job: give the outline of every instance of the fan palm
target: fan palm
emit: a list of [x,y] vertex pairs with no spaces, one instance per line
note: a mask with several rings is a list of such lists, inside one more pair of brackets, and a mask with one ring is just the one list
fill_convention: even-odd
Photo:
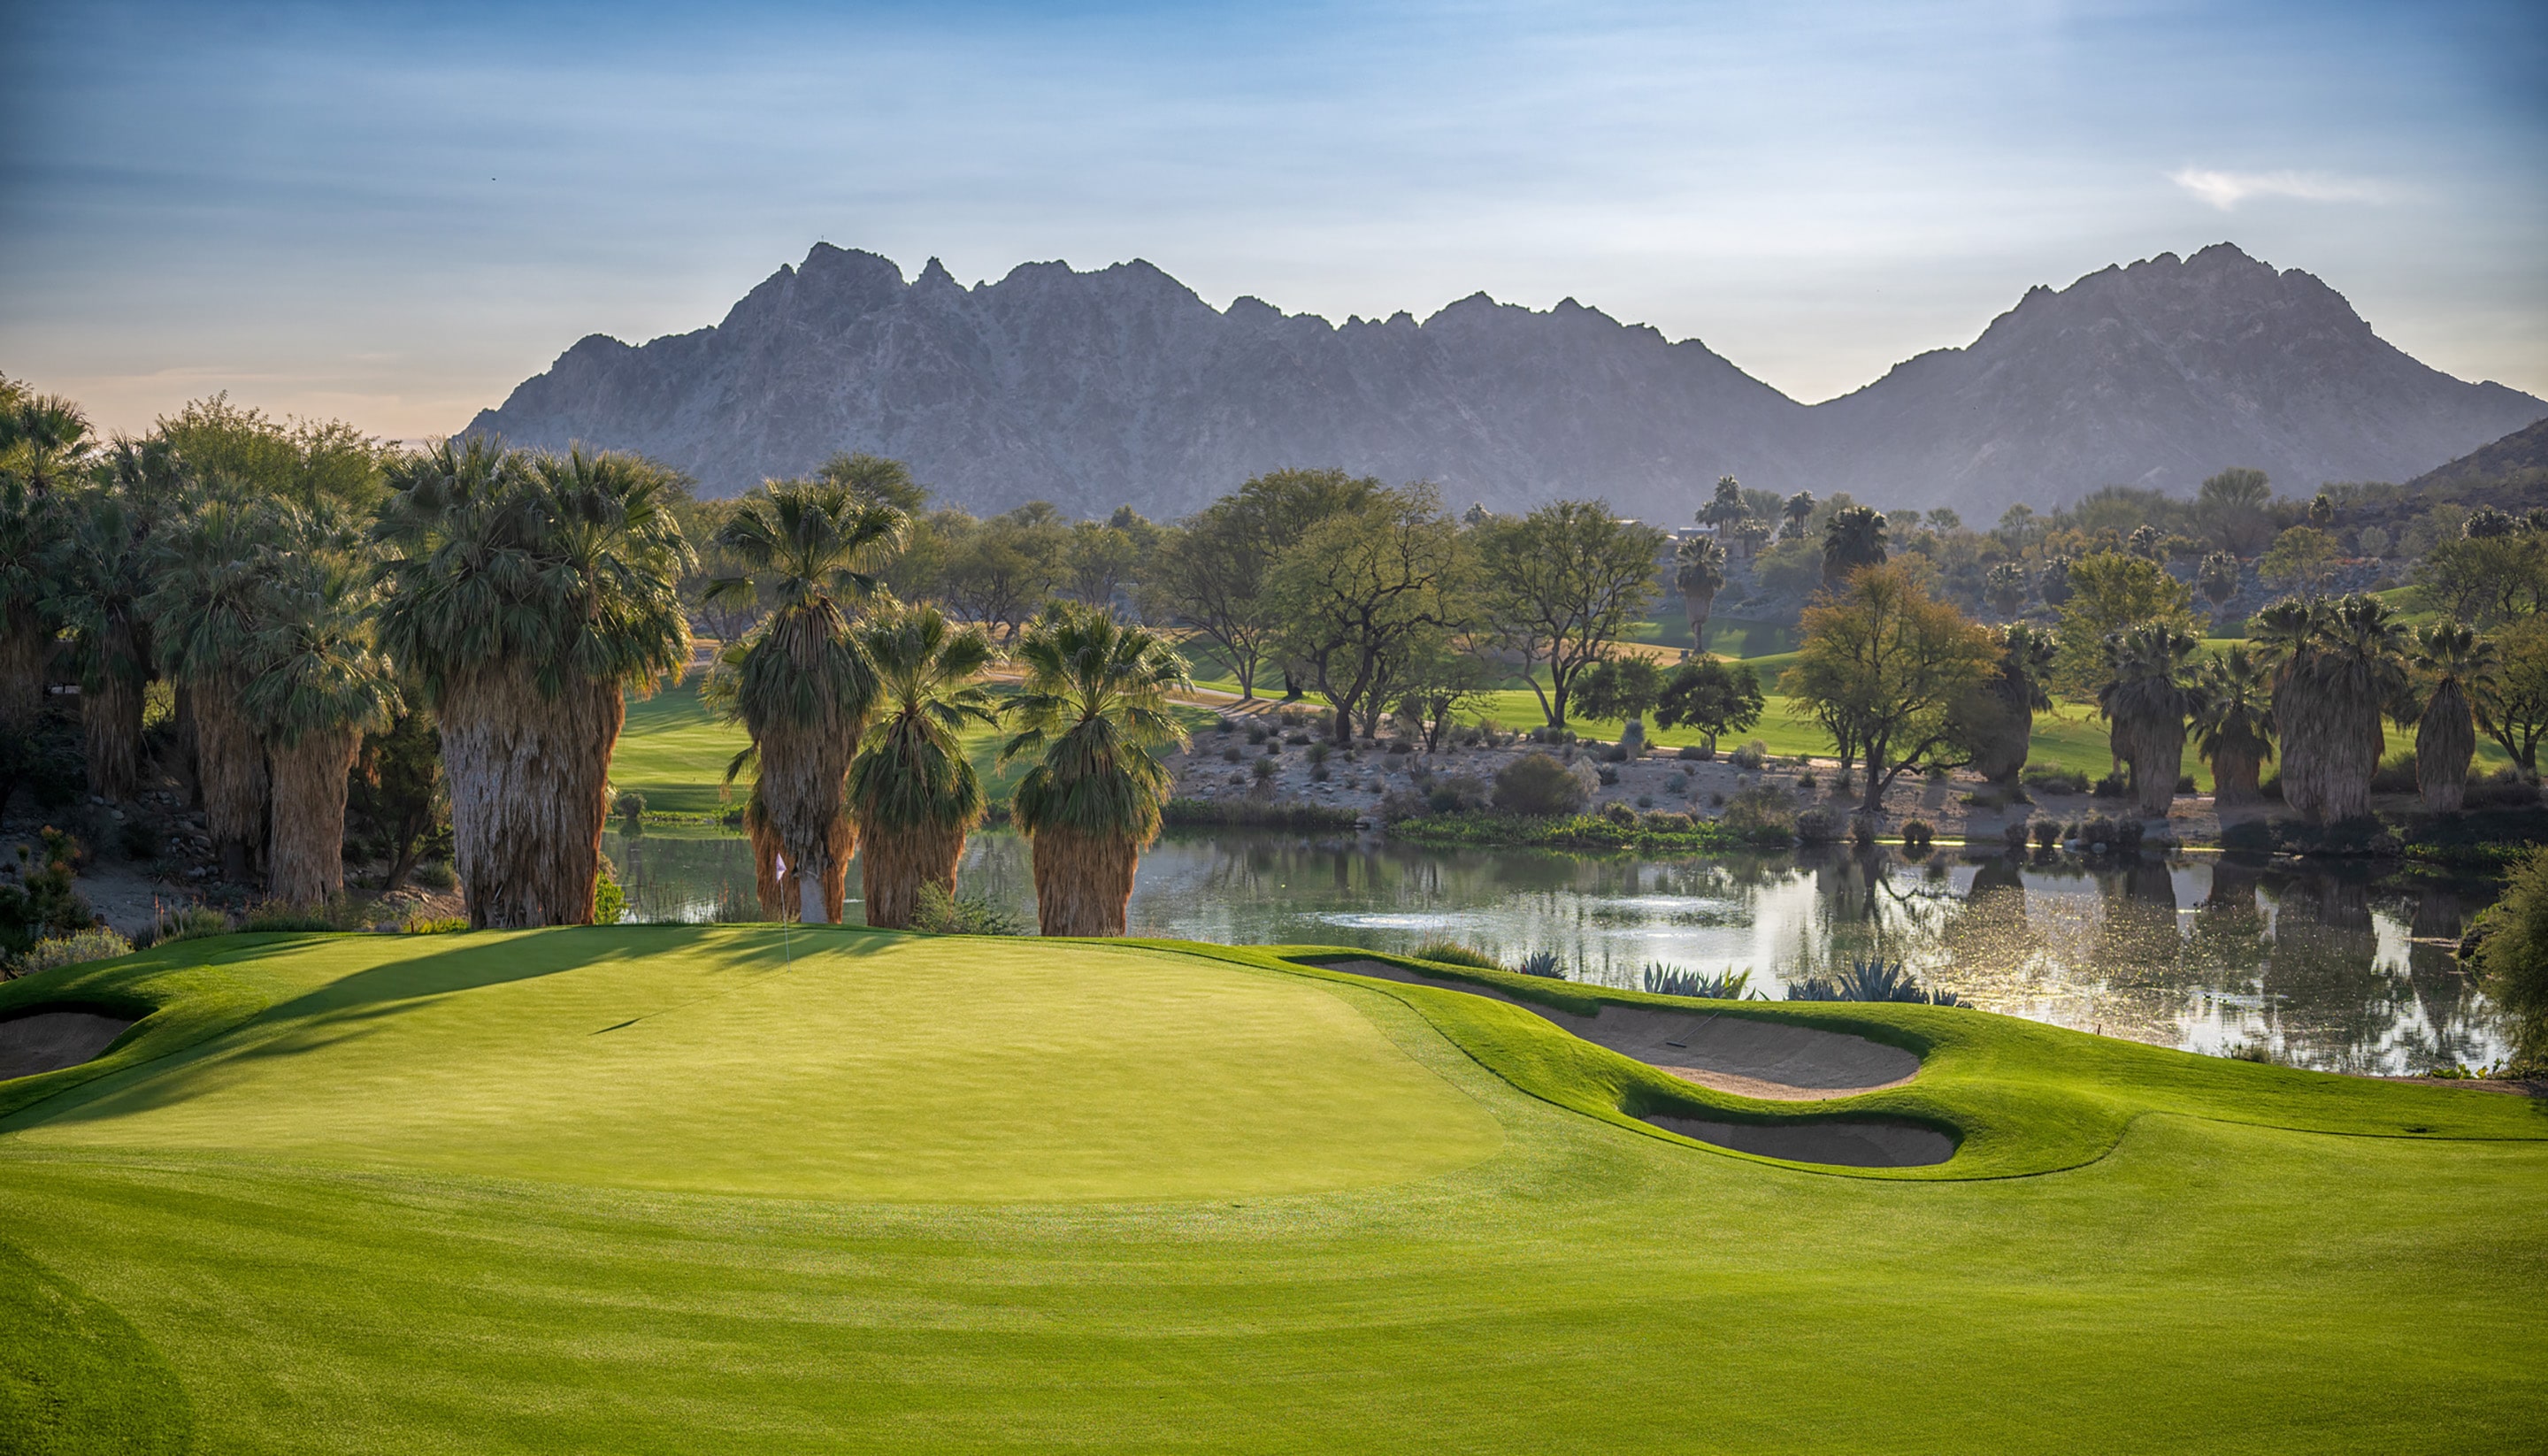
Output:
[[20,384],[0,378],[0,729],[23,732],[43,707],[58,619],[47,606],[71,522],[56,483],[83,468],[92,450],[88,423],[75,406],[59,398],[38,396]]
[[110,454],[106,478],[70,502],[49,608],[71,631],[72,660],[79,677],[89,791],[112,801],[130,800],[140,788],[144,693],[153,669],[150,631],[139,604],[148,588],[153,536],[171,512],[182,484],[178,463],[163,441],[118,441]]
[[1139,851],[1155,837],[1171,780],[1150,751],[1186,742],[1166,700],[1169,691],[1191,685],[1186,667],[1169,642],[1144,627],[1122,624],[1104,612],[1071,603],[1054,603],[1025,633],[1018,654],[1025,681],[1009,711],[1023,729],[1002,748],[1002,763],[1033,753],[1041,757],[1017,786],[1014,803],[1017,826],[1031,838],[1040,926],[1046,935],[1121,935]]
[[773,608],[749,634],[727,651],[711,691],[748,730],[759,760],[759,793],[780,852],[797,883],[800,917],[809,923],[836,920],[855,837],[845,812],[845,777],[876,696],[876,679],[855,631],[854,609],[878,589],[870,570],[900,545],[909,523],[907,514],[833,482],[785,482],[769,484],[741,499],[715,538],[750,574],[717,579],[707,590],[711,601],[765,597]]
[[2447,621],[2432,624],[2415,635],[2412,660],[2414,668],[2432,682],[2417,718],[2416,755],[2418,786],[2426,807],[2437,812],[2457,811],[2463,804],[2469,766],[2477,746],[2471,696],[2482,689],[2494,672],[2496,649],[2468,626]]
[[2283,778],[2287,803],[2316,821],[2332,822],[2367,814],[2370,807],[2370,782],[2385,747],[2382,717],[2406,691],[2405,631],[2385,601],[2360,594],[2318,604],[2278,603],[2259,616],[2259,638],[2278,670],[2275,716],[2283,731]]
[[1999,668],[1982,689],[1985,723],[1976,725],[1971,767],[1993,782],[2012,785],[2029,759],[2034,713],[2051,708],[2048,685],[2057,645],[2049,634],[2019,623],[2002,632]]
[[2212,768],[2217,808],[2260,801],[2259,778],[2262,764],[2273,760],[2275,728],[2272,677],[2265,664],[2241,645],[2204,663],[2196,679],[2200,699],[2193,721],[2197,752]]
[[1823,576],[1826,589],[1837,589],[1852,573],[1865,567],[1883,564],[1887,560],[1885,518],[1871,507],[1851,505],[1835,512],[1826,523],[1823,550]]
[[511,928],[590,922],[606,811],[607,766],[624,717],[626,689],[647,688],[686,663],[690,640],[677,586],[693,559],[670,507],[674,477],[642,460],[615,454],[529,457],[477,437],[461,445],[448,441],[397,461],[376,531],[385,595],[380,642],[437,712],[451,792],[455,851],[473,925]]
[[264,746],[241,704],[250,674],[248,656],[268,610],[284,526],[283,514],[271,503],[215,488],[197,496],[155,546],[151,590],[141,602],[163,665],[191,699],[206,828],[232,881],[247,878],[265,844],[269,776]]
[[348,777],[364,734],[385,728],[400,704],[391,666],[374,644],[375,592],[353,562],[316,537],[324,527],[302,516],[293,550],[279,565],[269,592],[265,622],[246,655],[251,677],[239,704],[268,749],[271,771],[268,895],[296,907],[321,904],[343,889],[342,856]]
[[1693,652],[1705,652],[1705,629],[1712,610],[1713,599],[1726,584],[1724,547],[1712,538],[1693,536],[1682,541],[1677,549],[1675,583],[1683,597]]
[[957,736],[967,724],[996,722],[993,696],[974,680],[991,659],[990,643],[976,630],[956,629],[934,605],[903,607],[865,626],[860,637],[879,681],[877,716],[849,772],[848,792],[864,841],[861,863],[866,921],[870,926],[906,928],[922,885],[937,884],[952,896],[966,836],[984,811],[980,780]]
[[2192,635],[2155,622],[2109,632],[2104,645],[2108,680],[2098,692],[2099,708],[2111,725],[2110,738],[2115,758],[2130,769],[2129,789],[2138,813],[2143,818],[2162,818],[2168,813],[2182,770],[2187,718],[2200,707],[2200,697],[2188,677],[2197,642]]

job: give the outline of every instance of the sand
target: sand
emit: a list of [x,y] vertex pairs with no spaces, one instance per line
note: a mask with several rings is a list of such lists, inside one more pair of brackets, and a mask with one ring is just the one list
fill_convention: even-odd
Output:
[[86,1009],[41,1009],[0,1021],[0,1081],[28,1076],[83,1063],[103,1053],[136,1020]]
[[1642,1122],[1698,1140],[1744,1152],[1793,1161],[1864,1167],[1925,1166],[1945,1162],[1955,1152],[1955,1140],[1935,1130],[1910,1124],[1872,1121],[1828,1122],[1790,1125],[1750,1125],[1650,1114]]
[[1611,1005],[1587,1018],[1532,1003],[1469,981],[1427,976],[1380,960],[1329,961],[1326,968],[1480,995],[1520,1006],[1575,1035],[1688,1081],[1741,1096],[1777,1101],[1829,1100],[1899,1085],[1916,1075],[1920,1059],[1910,1051],[1855,1036],[1750,1017]]

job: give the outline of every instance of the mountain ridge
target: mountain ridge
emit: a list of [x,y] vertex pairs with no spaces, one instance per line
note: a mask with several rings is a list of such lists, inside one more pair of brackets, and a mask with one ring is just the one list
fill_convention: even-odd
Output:
[[2336,479],[2403,479],[2548,414],[2548,404],[2501,385],[2456,381],[2387,344],[2332,287],[2299,269],[2278,271],[2226,243],[2100,269],[2057,291],[2039,283],[1967,344],[1914,354],[1860,390],[1808,407],[1708,348],[1568,299],[1537,312],[1475,292],[1429,314],[1332,321],[1242,295],[1221,310],[1139,257],[1084,273],[1058,262],[1022,263],[998,280],[960,285],[935,256],[909,281],[882,255],[819,244],[746,293],[716,324],[633,345],[592,333],[467,427],[532,445],[592,444],[654,455],[720,495],[810,468],[839,449],[898,456],[951,500],[988,511],[1043,498],[1083,515],[1129,502],[1154,516],[1180,515],[1268,468],[1328,463],[1394,480],[1433,479],[1452,500],[1511,510],[1563,496],[1599,496],[1635,513],[1678,518],[1723,474],[1780,492],[1846,490],[1888,507],[1941,505],[1989,514],[2020,498],[2044,505],[2119,482],[2184,490],[2225,465],[2261,465],[2288,490]]

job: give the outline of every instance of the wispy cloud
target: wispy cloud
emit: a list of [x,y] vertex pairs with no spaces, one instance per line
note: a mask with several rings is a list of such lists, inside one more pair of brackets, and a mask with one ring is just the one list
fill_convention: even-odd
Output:
[[2251,173],[2188,167],[2170,174],[2169,180],[2223,212],[2232,211],[2243,200],[2258,197],[2279,197],[2316,202],[2379,202],[2384,200],[2382,189],[2367,181],[2320,173],[2290,171]]

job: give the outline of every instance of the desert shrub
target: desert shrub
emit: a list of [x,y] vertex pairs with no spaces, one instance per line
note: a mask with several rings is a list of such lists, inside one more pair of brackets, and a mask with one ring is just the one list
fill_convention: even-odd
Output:
[[118,848],[127,860],[147,861],[157,859],[163,850],[162,836],[155,825],[136,814],[126,819],[117,829]]
[[1255,760],[1251,771],[1254,778],[1261,781],[1273,779],[1279,771],[1279,764],[1271,758]]
[[1600,817],[1610,823],[1624,827],[1634,826],[1636,819],[1636,811],[1628,804],[1614,800],[1602,806],[1600,810]]
[[1304,715],[1298,707],[1286,707],[1276,710],[1276,720],[1286,728],[1300,727],[1304,720]]
[[1635,801],[1635,806],[1641,810],[1652,810],[1656,801],[1651,794],[1639,794]]
[[1742,787],[1725,807],[1722,820],[1726,827],[1756,843],[1774,836],[1781,844],[1794,830],[1795,816],[1789,796],[1768,784],[1758,782]]
[[1223,750],[1222,757],[1225,762],[1234,765],[1242,762],[1245,756],[1241,748],[1234,744],[1227,747]]
[[1677,749],[1675,756],[1677,760],[1687,762],[1706,762],[1712,760],[1713,756],[1710,752],[1698,745],[1684,745]]
[[341,893],[322,905],[299,906],[276,900],[263,901],[249,908],[242,918],[242,929],[253,932],[347,932],[367,929],[367,923],[355,903]]
[[1819,781],[1816,774],[1808,771],[1798,774],[1795,782],[1795,788],[1800,791],[1811,792],[1818,787]]
[[2006,846],[2010,851],[2022,851],[2029,845],[2031,834],[2031,826],[2023,820],[2016,820],[2007,824],[2003,830],[2003,839]]
[[2540,847],[2511,874],[2502,897],[2480,918],[2475,957],[2484,987],[2510,1023],[2518,1062],[2530,1063],[2548,1059],[2548,847]]
[[1616,769],[1605,764],[1596,771],[1599,783],[1603,786],[1615,786],[1619,781],[1619,774]]
[[1566,979],[1563,965],[1556,953],[1543,951],[1530,954],[1513,968],[1517,973],[1538,978]]
[[2371,791],[2379,793],[2412,793],[2418,791],[2416,755],[2411,750],[2380,764],[2373,774],[2370,784]]
[[2466,785],[2463,803],[2464,810],[2474,810],[2533,807],[2541,802],[2539,786],[2524,782],[2517,770],[2507,766],[2496,774],[2482,778],[2472,778]]
[[1570,815],[1581,809],[1590,796],[1585,784],[1554,758],[1544,753],[1532,753],[1508,765],[1496,775],[1493,799],[1495,808],[1509,813],[1536,816]]
[[2064,838],[2062,827],[2057,821],[2045,819],[2034,821],[2032,828],[2036,844],[2040,847],[2048,850],[2056,847]]
[[1739,769],[1749,772],[1757,772],[1762,769],[1767,760],[1766,744],[1756,738],[1735,750],[1730,757],[1732,763]]
[[2096,798],[2119,798],[2123,796],[2128,785],[2126,774],[2118,771],[2096,780],[2091,790]]
[[1689,814],[1669,811],[1648,814],[1645,821],[1648,828],[1661,833],[1687,833],[1693,829],[1695,822]]
[[1293,733],[1286,736],[1283,741],[1287,746],[1304,747],[1309,746],[1312,741],[1306,734]]
[[148,937],[148,944],[155,945],[229,934],[231,928],[228,916],[209,906],[194,905],[163,913],[154,925]]
[[1385,792],[1374,812],[1382,823],[1394,825],[1425,814],[1430,807],[1425,796],[1413,791],[1393,789]]
[[1651,962],[1642,971],[1642,988],[1650,993],[1703,999],[1728,1000],[1742,999],[1749,986],[1751,970],[1705,973],[1687,970],[1663,962]]
[[1901,828],[1901,836],[1906,846],[1916,849],[1926,849],[1934,842],[1935,834],[1934,827],[1924,820],[1914,818],[1904,822]]
[[11,963],[15,974],[31,974],[63,966],[111,958],[131,954],[135,948],[129,939],[111,928],[94,927],[63,936],[40,940]]
[[412,914],[399,925],[403,934],[420,935],[464,933],[471,928],[466,918],[454,916],[430,917],[419,914]]
[[627,907],[627,898],[624,889],[616,878],[615,867],[606,855],[599,858],[593,893],[592,923],[597,925],[611,925],[619,923]]
[[1711,791],[1708,796],[1708,802],[1710,807],[1722,809],[1726,804],[1727,800],[1724,794],[1718,791]]
[[1392,756],[1403,756],[1413,752],[1414,746],[1410,741],[1404,739],[1393,739],[1387,744],[1386,752]]
[[913,930],[934,934],[989,936],[1017,936],[1029,933],[1025,927],[989,899],[980,895],[952,895],[945,886],[925,882],[915,894],[911,924]]
[[1251,746],[1264,744],[1268,737],[1268,730],[1261,723],[1250,725],[1246,731],[1246,741]]
[[1837,775],[1831,784],[1831,791],[1836,796],[1844,796],[1856,792],[1855,775],[1849,770],[1843,770]]
[[1845,827],[1840,815],[1830,808],[1815,806],[1804,810],[1796,815],[1793,822],[1795,836],[1807,844],[1827,844],[1839,840],[1843,835]]
[[456,870],[448,861],[437,860],[420,863],[411,874],[412,880],[419,886],[432,891],[443,892],[453,889],[457,883]]
[[1453,942],[1436,942],[1421,947],[1412,953],[1412,958],[1435,963],[1498,970],[1503,969],[1502,962],[1486,954]]
[[1235,724],[1229,719],[1225,717],[1217,719],[1213,726],[1213,731],[1219,734],[1228,734],[1235,731]]
[[17,846],[21,884],[0,886],[0,957],[25,953],[41,940],[70,936],[97,923],[90,906],[74,889],[75,867],[81,856],[77,841],[67,833],[47,826],[41,833],[41,859],[28,845]]
[[2075,794],[2089,792],[2090,782],[2086,774],[2080,771],[2049,766],[2030,766],[2020,774],[2020,781],[2027,788],[2057,794]]
[[1876,827],[1871,817],[1862,814],[1852,816],[1849,827],[1852,841],[1855,847],[1861,850],[1872,849],[1876,842]]
[[1926,780],[1932,783],[1945,783],[1952,777],[1952,770],[1944,764],[1932,763],[1924,767],[1923,774]]
[[2084,845],[2093,851],[2102,848],[2111,848],[2118,843],[2120,833],[2117,821],[2103,814],[2096,814],[2081,823],[2075,837]]
[[1332,751],[1327,743],[1321,741],[1311,744],[1307,756],[1312,766],[1324,766]]

